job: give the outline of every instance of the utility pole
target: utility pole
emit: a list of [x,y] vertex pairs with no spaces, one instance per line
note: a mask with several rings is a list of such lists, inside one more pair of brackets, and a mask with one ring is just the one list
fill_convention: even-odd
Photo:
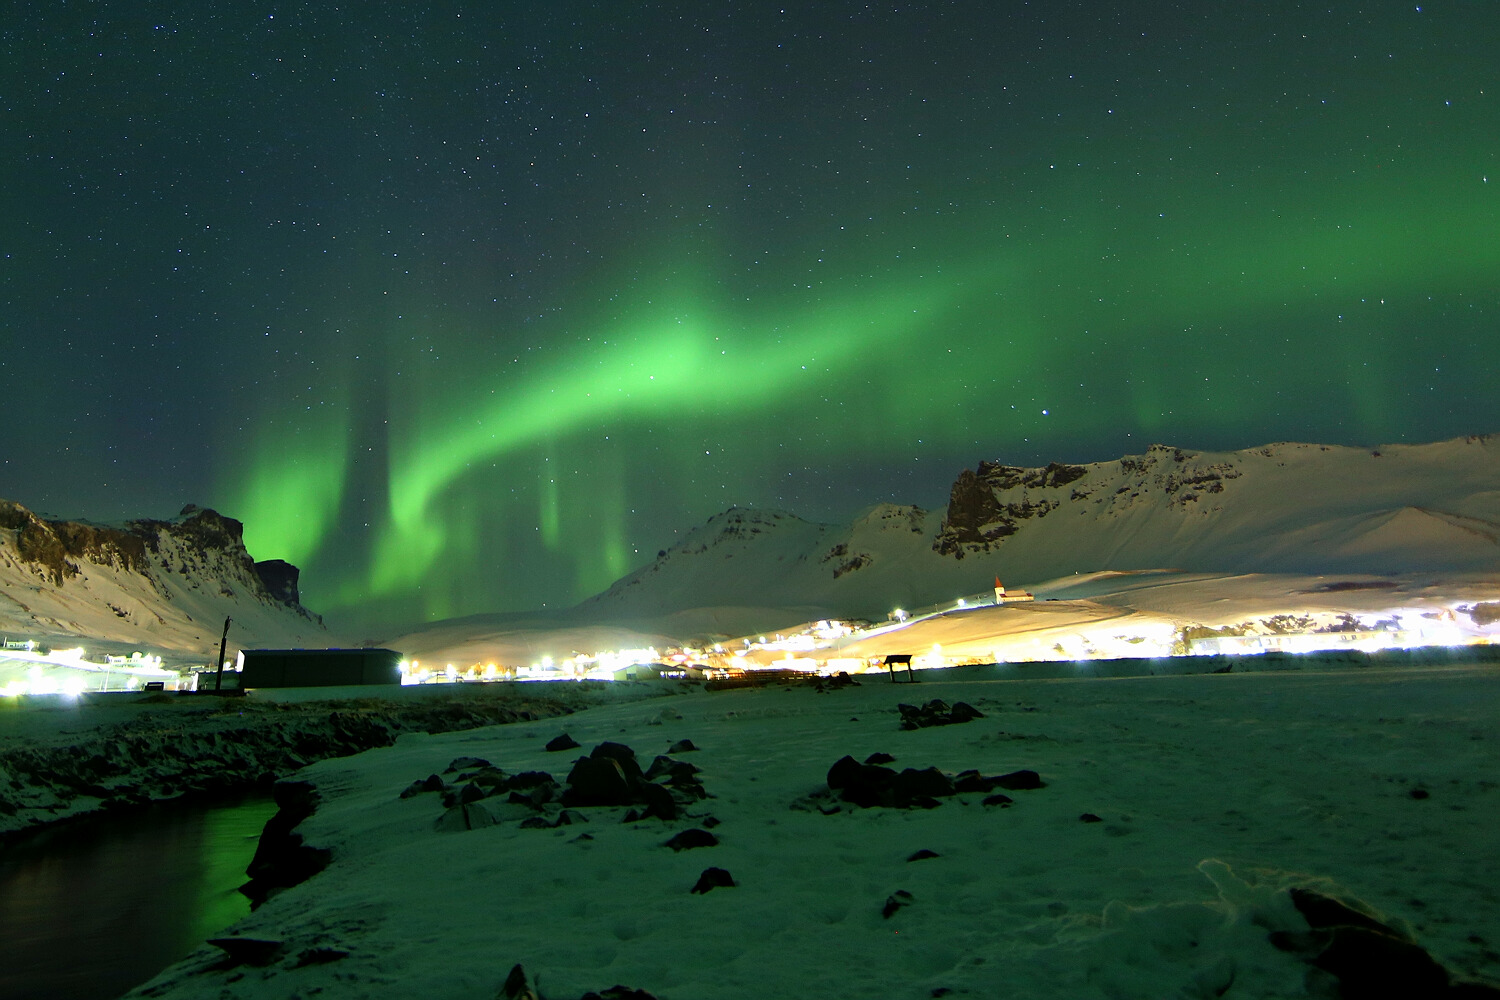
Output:
[[227,636],[231,622],[230,618],[226,617],[218,655],[215,687],[214,689],[216,693],[220,691],[222,686],[222,679],[224,660],[226,650]]

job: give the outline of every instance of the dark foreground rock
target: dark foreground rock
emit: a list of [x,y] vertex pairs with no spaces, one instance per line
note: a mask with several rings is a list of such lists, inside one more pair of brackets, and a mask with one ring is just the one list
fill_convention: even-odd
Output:
[[956,702],[951,706],[939,699],[934,699],[919,707],[901,703],[897,707],[901,716],[900,729],[907,730],[963,723],[984,717],[981,712],[964,702]]
[[716,888],[731,887],[736,887],[737,885],[730,873],[725,869],[714,867],[709,867],[702,872],[698,881],[690,891],[695,894],[701,894],[706,893]]
[[1454,980],[1449,971],[1415,941],[1375,916],[1346,902],[1313,890],[1295,887],[1288,893],[1311,930],[1306,934],[1275,931],[1269,937],[1278,948],[1294,953],[1338,980],[1338,995],[1345,1000],[1383,1000],[1390,997],[1418,997],[1457,1000],[1464,998],[1500,998],[1500,989],[1490,984]]
[[299,781],[281,781],[273,786],[273,797],[278,809],[263,829],[255,854],[246,871],[251,879],[239,890],[251,900],[252,908],[258,907],[277,892],[300,884],[324,869],[332,859],[331,851],[307,845],[295,828],[314,812],[321,797],[312,783]]
[[952,778],[934,766],[923,769],[907,768],[899,772],[879,764],[861,763],[846,755],[829,768],[826,779],[827,786],[839,799],[863,808],[882,806],[890,808],[933,808],[940,804],[939,800],[962,792],[983,793],[997,788],[1030,789],[1044,787],[1035,771],[1019,771],[997,776],[984,776],[973,769]]

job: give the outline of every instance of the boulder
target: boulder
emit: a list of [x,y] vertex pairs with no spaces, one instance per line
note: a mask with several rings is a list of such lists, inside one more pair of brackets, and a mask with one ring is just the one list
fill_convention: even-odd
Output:
[[705,830],[697,828],[691,828],[680,832],[665,842],[664,846],[670,847],[674,852],[678,852],[689,849],[716,846],[720,843],[715,835]]
[[727,870],[715,867],[709,867],[702,872],[698,881],[690,891],[695,894],[704,894],[715,888],[730,887],[736,887],[736,883]]
[[495,825],[497,821],[492,813],[481,803],[476,801],[455,805],[444,812],[435,823],[435,829],[441,832],[458,832],[477,829]]
[[562,798],[566,804],[580,806],[604,806],[629,805],[637,802],[637,796],[619,760],[609,756],[591,756],[578,759],[566,779],[568,787]]
[[1035,771],[1023,769],[1008,773],[992,779],[995,786],[1009,790],[1029,790],[1042,788],[1046,786]]

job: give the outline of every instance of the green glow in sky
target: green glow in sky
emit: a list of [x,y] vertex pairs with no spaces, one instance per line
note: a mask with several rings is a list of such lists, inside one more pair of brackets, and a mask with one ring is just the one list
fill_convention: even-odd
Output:
[[170,515],[192,501],[242,519],[252,555],[297,563],[306,606],[379,635],[400,620],[573,604],[647,561],[706,518],[738,503],[839,522],[882,500],[940,506],[957,471],[984,458],[1022,464],[1108,460],[1158,442],[1219,451],[1286,439],[1372,446],[1500,431],[1500,146],[1499,18],[1490,3],[1313,5],[1291,0],[1196,5],[994,4],[630,5],[582,18],[568,5],[497,1],[414,19],[399,4],[178,12],[146,23],[124,7],[27,6],[1,38],[9,145],[0,203],[7,238],[0,259],[0,368],[19,388],[0,397],[10,495],[40,510],[101,520]]
[[[427,377],[421,389],[389,399],[387,510],[372,536],[368,572],[343,579],[339,600],[355,606],[374,597],[417,601],[434,617],[474,609],[461,582],[487,572],[507,574],[507,545],[485,536],[482,524],[499,518],[507,535],[533,533],[537,550],[567,566],[552,584],[552,599],[566,603],[594,592],[649,556],[625,540],[640,533],[630,497],[704,493],[702,479],[721,479],[725,487],[706,504],[685,505],[683,526],[734,502],[774,502],[775,472],[839,453],[870,462],[892,446],[979,457],[1038,442],[1086,439],[1113,423],[1135,429],[1140,445],[1183,425],[1227,431],[1272,408],[1338,410],[1353,432],[1374,438],[1399,432],[1409,406],[1391,391],[1428,358],[1385,332],[1407,326],[1431,294],[1446,297],[1500,268],[1494,209],[1474,211],[1480,182],[1454,171],[1418,195],[1392,205],[1380,184],[1326,186],[1321,216],[1256,202],[1224,205],[1212,190],[1183,194],[1138,228],[1105,225],[1099,216],[1150,209],[1138,203],[1103,211],[1087,205],[1053,232],[1033,233],[1040,221],[1008,225],[994,212],[938,224],[878,284],[860,276],[866,262],[852,256],[809,288],[777,296],[770,312],[701,291],[701,260],[690,259],[692,282],[661,280],[647,306],[576,332],[545,360]],[[350,429],[331,422],[318,435],[268,438],[241,500],[254,550],[312,556],[347,487]],[[642,476],[661,481],[655,489],[632,487]],[[1298,191],[1300,202],[1320,203],[1317,192]]]

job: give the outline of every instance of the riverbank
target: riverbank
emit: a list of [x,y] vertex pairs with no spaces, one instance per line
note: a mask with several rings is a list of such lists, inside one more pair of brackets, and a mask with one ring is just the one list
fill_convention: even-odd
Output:
[[656,697],[673,690],[661,684],[597,684],[500,684],[398,688],[307,689],[282,693],[252,692],[244,696],[125,694],[12,698],[0,702],[0,840],[46,825],[198,794],[262,786],[317,761],[389,746],[404,733],[442,733],[565,715],[600,702]]

